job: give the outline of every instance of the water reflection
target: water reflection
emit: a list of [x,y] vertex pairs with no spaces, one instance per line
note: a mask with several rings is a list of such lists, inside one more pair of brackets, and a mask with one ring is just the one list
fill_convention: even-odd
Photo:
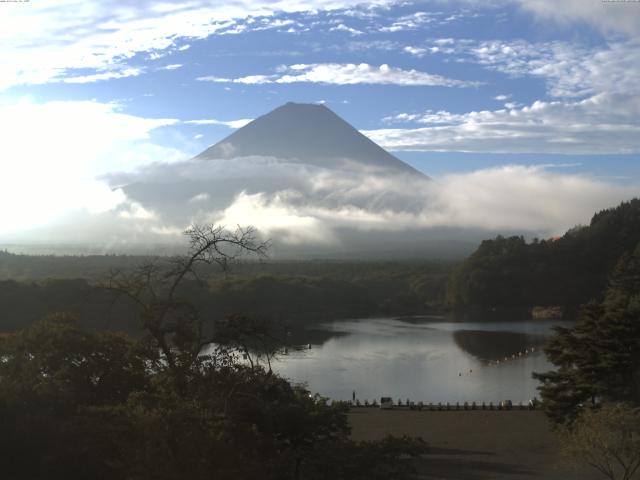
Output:
[[535,353],[535,349],[540,349],[544,344],[546,340],[546,336],[515,332],[501,331],[463,330],[453,331],[453,338],[457,346],[462,350],[487,363],[497,362],[515,359],[512,357],[518,357]]
[[[536,383],[531,377],[532,371],[543,371],[550,368],[540,347],[551,332],[551,327],[559,322],[531,321],[527,322],[455,323],[433,318],[413,319],[400,319],[380,318],[354,321],[333,322],[309,332],[309,338],[326,338],[324,342],[308,350],[292,351],[274,364],[275,369],[295,382],[308,382],[311,390],[333,399],[350,399],[354,390],[360,400],[391,396],[395,399],[430,402],[499,401],[503,399],[525,402],[536,394]],[[518,357],[518,353],[533,348],[534,352]],[[311,343],[298,333],[301,344]],[[501,358],[501,363],[490,362]]]

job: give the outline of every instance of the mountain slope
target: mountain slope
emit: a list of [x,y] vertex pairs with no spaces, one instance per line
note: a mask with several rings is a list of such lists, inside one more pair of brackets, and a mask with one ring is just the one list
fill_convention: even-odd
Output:
[[477,250],[458,268],[452,277],[448,291],[448,300],[451,305],[460,309],[492,310],[498,308],[514,308],[559,305],[570,311],[579,305],[594,300],[600,300],[606,288],[608,275],[624,253],[632,251],[640,242],[640,199],[633,199],[614,208],[599,212],[594,215],[588,227],[575,227],[560,238],[526,243],[522,237],[498,238],[483,241]]
[[[320,105],[288,103],[258,118],[188,161],[172,164],[155,164],[133,174],[113,175],[110,179],[112,185],[122,187],[128,198],[173,224],[189,219],[203,221],[192,216],[198,213],[224,212],[242,195],[260,195],[255,201],[288,203],[276,206],[279,211],[303,208],[339,209],[354,208],[372,212],[387,211],[418,211],[422,205],[415,193],[429,178],[382,149],[326,107]],[[229,223],[247,223],[262,226],[273,218],[272,213],[252,214],[249,218],[226,218]],[[369,182],[377,183],[375,188],[361,188]],[[398,179],[388,186],[389,179]]]
[[291,162],[302,163],[328,168],[345,167],[360,165],[375,169],[384,169],[424,176],[422,174],[392,155],[362,134],[339,116],[323,105],[288,103],[256,119],[198,155],[195,159],[235,158],[253,156],[273,157]]

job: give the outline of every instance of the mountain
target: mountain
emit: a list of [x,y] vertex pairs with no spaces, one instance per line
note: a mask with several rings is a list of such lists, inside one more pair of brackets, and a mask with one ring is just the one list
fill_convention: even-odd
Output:
[[361,166],[423,176],[422,174],[386,151],[361,133],[324,105],[312,104],[299,104],[290,102],[256,119],[198,155],[195,160],[203,160],[257,156],[272,157],[290,162],[307,164],[325,168],[345,168]]
[[[442,201],[440,185],[378,146],[326,107],[321,105],[287,103],[241,128],[195,157],[181,162],[149,164],[135,172],[108,176],[112,188],[121,188],[127,200],[116,213],[120,224],[134,230],[136,240],[150,231],[158,241],[177,237],[189,224],[251,225],[272,241],[271,254],[287,257],[355,258],[376,257],[456,256],[469,252],[486,233],[472,235],[462,227],[443,225],[443,213],[447,203]],[[104,237],[125,237],[110,229]]]
[[[196,212],[223,212],[237,202],[237,197],[259,195],[261,202],[272,205],[280,212],[313,208],[335,211],[348,208],[369,212],[416,212],[423,208],[423,201],[418,191],[423,185],[432,183],[429,178],[381,148],[325,106],[313,104],[288,103],[246,125],[190,160],[173,164],[155,164],[133,174],[111,175],[110,185],[121,187],[129,199],[155,213],[168,223],[181,224],[187,217],[202,222],[202,217],[194,219]],[[273,214],[262,211],[259,218],[225,218],[225,222],[258,224],[262,220],[269,224]],[[303,211],[295,216],[309,217]]]

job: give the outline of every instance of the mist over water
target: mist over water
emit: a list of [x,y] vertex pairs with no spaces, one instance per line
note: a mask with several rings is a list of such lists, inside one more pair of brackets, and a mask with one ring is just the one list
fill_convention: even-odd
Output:
[[[446,322],[434,318],[411,322],[387,318],[334,322],[320,327],[337,335],[318,345],[312,345],[311,349],[291,351],[274,363],[275,370],[295,382],[308,382],[310,390],[332,399],[350,400],[354,391],[360,401],[378,399],[383,396],[418,402],[498,402],[506,399],[525,403],[536,395],[537,382],[530,377],[533,371],[546,371],[551,368],[541,348],[557,321],[543,321],[470,323]],[[517,353],[533,347],[535,351],[518,358]]]

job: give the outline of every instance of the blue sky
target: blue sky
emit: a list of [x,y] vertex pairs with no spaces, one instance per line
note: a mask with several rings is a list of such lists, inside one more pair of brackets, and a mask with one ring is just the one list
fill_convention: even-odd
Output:
[[[3,173],[0,200],[16,207],[2,213],[0,235],[47,224],[77,208],[101,213],[124,201],[122,192],[114,192],[99,178],[113,172],[131,172],[153,162],[178,162],[192,157],[248,121],[286,102],[322,102],[372,139],[432,178],[444,180],[517,166],[562,181],[593,185],[610,201],[635,193],[640,177],[640,3],[593,0],[399,1],[304,0],[215,2],[196,0],[184,2],[132,1],[91,2],[74,0],[20,3],[0,3],[0,123],[5,138],[0,146]],[[584,220],[584,213],[574,213],[553,226]],[[575,198],[593,196],[586,186]]]

